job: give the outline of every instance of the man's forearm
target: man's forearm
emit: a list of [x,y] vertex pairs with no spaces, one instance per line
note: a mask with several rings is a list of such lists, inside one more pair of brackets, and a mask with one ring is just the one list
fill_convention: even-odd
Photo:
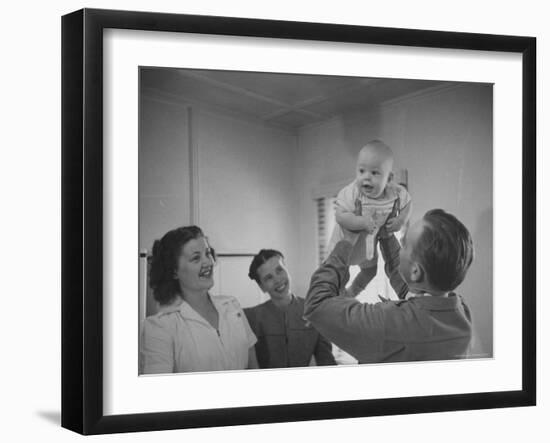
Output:
[[304,303],[304,316],[308,319],[325,299],[339,295],[340,291],[344,288],[349,278],[348,263],[352,248],[351,243],[344,241],[340,241],[326,260],[312,275],[310,287]]
[[337,244],[327,260],[313,274],[304,305],[304,316],[324,338],[333,343],[360,361],[370,361],[375,358],[377,342],[383,334],[385,327],[384,313],[381,304],[371,305],[366,303],[364,304],[351,297],[340,296],[349,278],[348,266],[352,248],[351,242],[342,241]]
[[387,237],[380,237],[379,241],[382,254],[385,264],[385,271],[392,287],[400,299],[404,299],[409,291],[408,286],[399,273],[399,267],[400,261],[399,256],[399,252],[401,248],[394,234],[392,234]]

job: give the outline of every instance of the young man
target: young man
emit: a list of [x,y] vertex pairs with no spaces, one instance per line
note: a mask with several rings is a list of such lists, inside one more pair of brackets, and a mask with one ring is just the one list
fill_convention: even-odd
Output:
[[249,271],[249,277],[254,280],[264,292],[269,294],[270,300],[252,308],[244,309],[249,323],[258,340],[256,344],[256,350],[257,358],[260,368],[275,368],[309,366],[313,355],[317,365],[336,365],[331,350],[332,346],[312,326],[307,324],[303,318],[304,306],[303,298],[296,297],[292,292],[291,279],[285,264],[283,256],[279,251],[270,249],[263,249],[253,258]]
[[454,359],[467,357],[472,337],[472,325],[470,311],[463,299],[452,291],[462,282],[473,259],[473,245],[469,232],[459,220],[439,208],[426,213],[422,219],[411,226],[403,239],[402,250],[394,235],[382,229],[379,235],[381,250],[385,260],[385,269],[392,285],[399,297],[399,301],[387,301],[374,304],[362,304],[353,298],[340,296],[349,278],[348,268],[350,255],[356,235],[349,235],[337,244],[332,253],[313,275],[305,303],[305,316],[323,336],[356,358],[360,363]]

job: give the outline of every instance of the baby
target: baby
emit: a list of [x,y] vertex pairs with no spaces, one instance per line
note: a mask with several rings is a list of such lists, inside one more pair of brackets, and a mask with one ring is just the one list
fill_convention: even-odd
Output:
[[393,181],[393,154],[390,148],[380,140],[374,140],[367,143],[360,151],[357,159],[356,174],[356,179],[339,192],[336,199],[336,225],[329,244],[329,250],[333,249],[337,242],[344,238],[344,230],[355,232],[359,235],[352,251],[350,265],[359,265],[360,271],[346,292],[350,295],[357,296],[377,273],[377,232],[384,224],[388,232],[397,232],[407,222],[410,216],[412,205],[411,198],[406,189]]

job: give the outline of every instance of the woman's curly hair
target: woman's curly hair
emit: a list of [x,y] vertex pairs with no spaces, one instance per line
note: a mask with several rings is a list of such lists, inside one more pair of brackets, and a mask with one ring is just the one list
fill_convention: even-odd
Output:
[[193,225],[184,227],[177,228],[166,233],[160,240],[156,240],[153,245],[151,262],[149,270],[149,285],[153,291],[153,295],[156,301],[163,305],[170,304],[180,292],[179,282],[175,276],[177,269],[179,259],[183,246],[191,240],[205,237],[202,230],[198,227]]

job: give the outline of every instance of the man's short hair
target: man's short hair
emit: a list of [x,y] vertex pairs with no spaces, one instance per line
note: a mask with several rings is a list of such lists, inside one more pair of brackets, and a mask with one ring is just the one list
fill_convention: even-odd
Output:
[[472,239],[468,229],[454,216],[440,209],[435,209],[427,212],[423,217],[424,225],[423,230],[413,252],[414,257],[421,263],[427,274],[428,283],[442,291],[452,291],[463,281],[473,259],[474,251]]
[[265,263],[273,257],[281,257],[279,258],[284,259],[283,255],[280,251],[272,249],[262,249],[254,256],[249,268],[249,272],[248,275],[251,280],[255,280],[259,286],[261,283],[257,272],[259,267]]

